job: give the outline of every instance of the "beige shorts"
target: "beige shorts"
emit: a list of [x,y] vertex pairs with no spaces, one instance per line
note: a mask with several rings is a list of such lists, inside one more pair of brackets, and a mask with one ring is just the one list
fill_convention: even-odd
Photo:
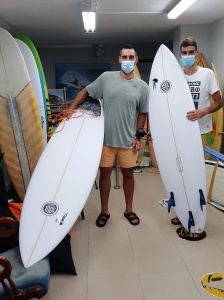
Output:
[[101,157],[100,166],[101,167],[111,167],[113,166],[116,155],[117,155],[118,159],[118,163],[120,167],[125,168],[131,168],[136,166],[137,164],[137,156],[138,152],[131,149],[126,149],[118,148],[107,146],[103,146],[103,149]]

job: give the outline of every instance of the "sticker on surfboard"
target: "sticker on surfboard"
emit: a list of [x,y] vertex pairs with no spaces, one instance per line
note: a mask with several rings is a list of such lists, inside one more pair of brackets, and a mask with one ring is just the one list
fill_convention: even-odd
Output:
[[160,88],[161,92],[164,93],[168,93],[170,90],[172,85],[170,81],[169,80],[165,80],[161,83]]
[[[214,272],[213,273],[209,273],[203,276],[201,280],[201,284],[205,291],[210,294],[218,298],[224,298],[224,284],[223,280],[224,276],[224,273]],[[221,287],[218,287],[218,283],[220,286]],[[221,284],[219,284],[220,282],[221,281],[222,281]]]
[[59,205],[54,201],[49,201],[45,203],[44,203],[42,207],[41,208],[42,213],[47,216],[51,216],[56,214],[57,213],[59,209]]

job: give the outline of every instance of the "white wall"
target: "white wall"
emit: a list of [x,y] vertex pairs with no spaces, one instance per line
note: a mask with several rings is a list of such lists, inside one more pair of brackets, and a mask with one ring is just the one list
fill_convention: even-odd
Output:
[[[123,44],[119,45],[104,45],[104,52],[102,56],[96,58],[95,52],[96,48],[92,47],[63,49],[64,48],[47,48],[49,49],[41,48],[37,48],[43,67],[45,74],[47,84],[48,88],[55,88],[55,64],[58,63],[111,63],[111,70],[119,70],[120,66],[118,60],[119,51]],[[136,49],[140,60],[143,59],[153,59],[157,50],[160,45],[158,44],[142,44],[140,45],[133,45]],[[138,67],[143,80],[148,81],[151,68],[151,63],[142,63],[138,62]],[[172,47],[172,45],[167,45],[168,47]]]
[[219,78],[221,89],[223,96],[223,100],[224,98],[224,56],[223,52],[224,48],[224,18],[222,18],[222,19],[212,25],[211,32],[211,36],[208,41],[208,47],[212,48],[211,49],[211,63],[212,61],[215,67]]
[[223,18],[213,24],[207,25],[184,25],[180,26],[174,30],[173,37],[173,44],[174,54],[179,61],[179,55],[178,57],[179,50],[179,46],[183,39],[190,36],[193,36],[197,42],[199,51],[203,53],[207,62],[209,68],[211,66],[211,62],[213,62],[217,72],[219,79],[222,93],[224,94],[224,73],[223,69],[224,63],[224,57],[223,53],[224,45],[224,18]]
[[181,26],[179,26],[174,30],[173,35],[173,53],[177,60],[179,61],[179,53],[180,49],[181,37]]
[[9,25],[4,21],[1,19],[0,20],[0,27],[4,28],[5,29],[11,33],[13,35],[20,33],[14,29],[14,28]]
[[181,43],[185,38],[189,37],[193,37],[196,41],[198,46],[198,50],[203,53],[208,64],[210,64],[211,56],[211,49],[208,45],[208,41],[211,35],[211,25],[182,25],[180,26],[174,30],[173,37],[173,44],[174,54],[179,61],[179,54],[180,50],[179,47]]

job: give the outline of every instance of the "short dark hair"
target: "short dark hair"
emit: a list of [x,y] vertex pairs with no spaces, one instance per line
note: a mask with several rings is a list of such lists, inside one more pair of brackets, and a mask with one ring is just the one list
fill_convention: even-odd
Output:
[[197,51],[197,44],[194,38],[193,37],[189,37],[185,39],[184,39],[181,44],[180,47],[180,52],[182,51],[182,47],[194,46],[196,51]]
[[128,44],[126,45],[124,45],[120,50],[120,55],[121,57],[121,53],[123,49],[133,49],[135,52],[135,56],[137,56],[137,53],[135,49],[132,45]]

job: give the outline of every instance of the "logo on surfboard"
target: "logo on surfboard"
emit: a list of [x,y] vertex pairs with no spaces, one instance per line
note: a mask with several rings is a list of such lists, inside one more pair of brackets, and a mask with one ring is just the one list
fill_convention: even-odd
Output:
[[156,79],[155,77],[153,80],[153,90],[156,89],[156,85],[158,81],[157,77]]
[[177,167],[179,172],[183,172],[183,168],[182,164],[181,157],[176,157]]
[[64,223],[64,221],[68,214],[68,211],[67,213],[63,213],[63,216],[58,218],[57,218],[55,222],[59,225],[63,225]]
[[55,202],[51,201],[44,203],[41,209],[42,213],[46,215],[46,216],[50,216],[55,214],[57,213],[59,209],[59,205]]
[[170,81],[166,80],[162,82],[160,86],[160,88],[161,92],[166,93],[167,93],[171,90],[171,86],[172,86]]

